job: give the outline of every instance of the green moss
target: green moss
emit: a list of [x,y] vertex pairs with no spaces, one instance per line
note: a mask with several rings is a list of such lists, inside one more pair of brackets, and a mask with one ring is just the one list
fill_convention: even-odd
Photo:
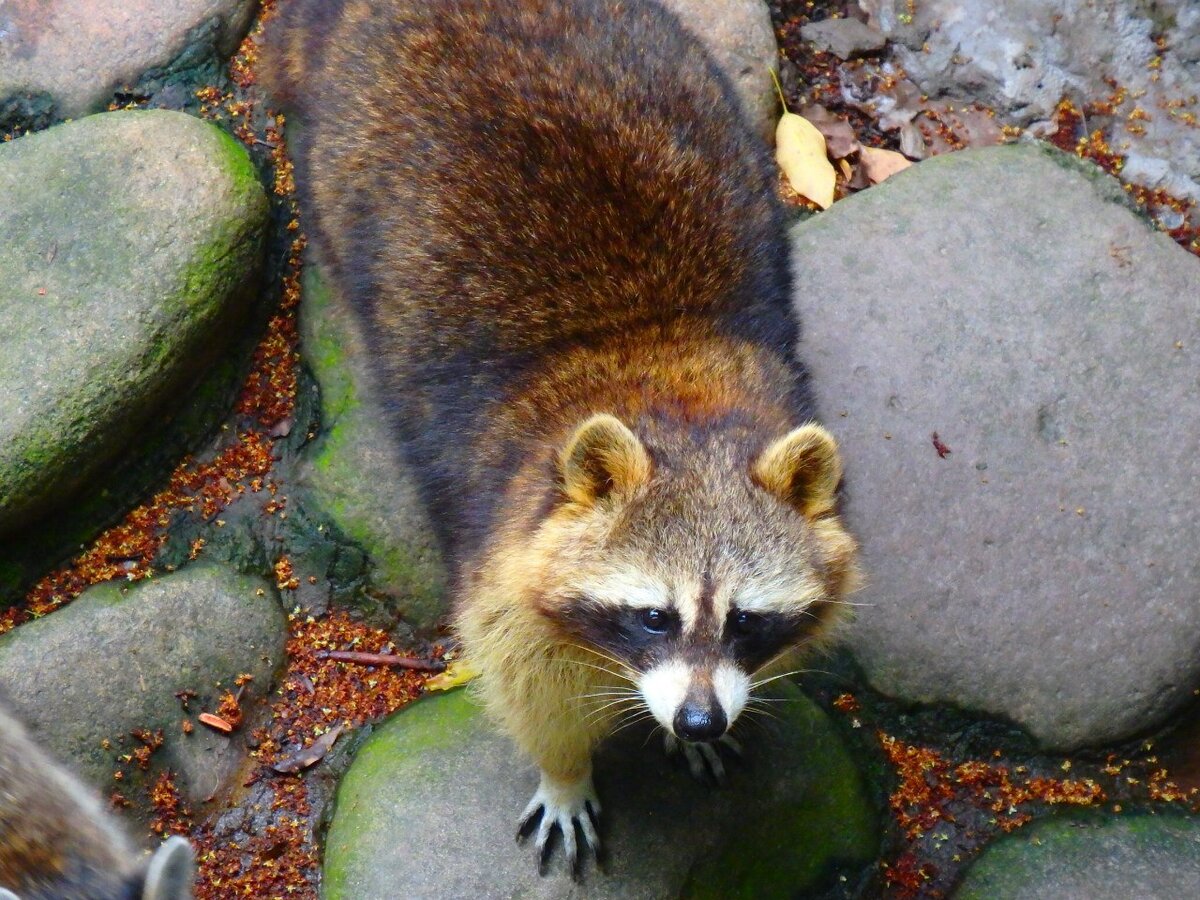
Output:
[[[331,897],[349,897],[349,874],[370,865],[369,846],[360,840],[359,827],[370,828],[373,823],[355,812],[372,807],[381,785],[386,785],[396,769],[396,760],[420,760],[470,741],[473,734],[483,726],[479,708],[471,701],[467,691],[459,689],[446,694],[427,697],[398,712],[377,729],[359,750],[351,767],[340,783],[335,800],[335,815],[326,841],[324,879],[325,895]],[[424,779],[437,778],[436,770],[424,766],[420,772]]]
[[879,850],[880,834],[878,818],[868,798],[861,774],[825,713],[790,685],[783,690],[791,726],[804,736],[804,742],[793,749],[799,754],[793,763],[802,769],[809,789],[782,793],[782,797],[766,808],[759,807],[718,851],[708,856],[691,872],[681,896],[693,900],[758,900],[762,898],[793,898],[818,888],[837,869],[857,869],[874,860]]

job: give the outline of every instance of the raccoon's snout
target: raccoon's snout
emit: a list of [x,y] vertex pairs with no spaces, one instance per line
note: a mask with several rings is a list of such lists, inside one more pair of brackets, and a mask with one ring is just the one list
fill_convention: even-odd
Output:
[[702,703],[686,701],[680,706],[673,720],[673,731],[677,737],[687,741],[702,742],[715,740],[724,734],[728,726],[727,716],[713,697],[710,703]]

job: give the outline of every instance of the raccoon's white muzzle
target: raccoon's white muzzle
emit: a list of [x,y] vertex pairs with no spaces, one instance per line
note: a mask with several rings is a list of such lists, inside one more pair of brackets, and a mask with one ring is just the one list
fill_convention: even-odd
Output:
[[734,722],[746,704],[750,687],[750,678],[733,664],[723,660],[710,669],[694,667],[677,659],[653,667],[641,676],[637,685],[649,709],[659,723],[678,738],[689,741],[710,741],[721,737]]

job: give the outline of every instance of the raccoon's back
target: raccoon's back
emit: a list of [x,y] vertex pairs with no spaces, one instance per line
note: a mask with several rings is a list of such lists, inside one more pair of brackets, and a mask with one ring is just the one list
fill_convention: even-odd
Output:
[[342,287],[369,316],[379,356],[398,366],[394,374],[428,382],[509,369],[555,345],[648,322],[691,315],[717,321],[722,329],[777,343],[788,338],[786,250],[773,193],[775,176],[765,148],[744,122],[736,99],[697,41],[668,13],[650,0],[410,0],[404,2],[293,0],[285,10],[268,76],[272,91],[300,114],[302,129],[294,145],[308,210],[319,213],[314,229]]

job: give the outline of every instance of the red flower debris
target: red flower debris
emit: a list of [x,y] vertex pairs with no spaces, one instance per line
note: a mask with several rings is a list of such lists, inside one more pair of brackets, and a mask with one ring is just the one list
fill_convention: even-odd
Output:
[[295,590],[301,585],[298,577],[294,573],[293,565],[288,557],[283,556],[273,565],[276,581],[276,585],[279,590]]
[[[23,602],[0,613],[0,635],[28,620],[46,615],[73,599],[93,584],[118,579],[137,581],[154,575],[152,563],[165,542],[173,512],[184,510],[210,519],[240,496],[244,490],[243,481],[269,473],[273,464],[270,439],[261,433],[248,430],[206,464],[186,458],[170,476],[167,487],[127,514],[123,521],[101,534],[86,551],[63,567],[45,576],[32,587]],[[201,546],[192,545],[196,554]]]
[[[1091,161],[1110,174],[1120,178],[1125,158],[1112,147],[1103,131],[1098,129],[1086,131],[1084,125],[1087,114],[1116,115],[1127,101],[1126,92],[1113,82],[1114,92],[1105,100],[1082,109],[1070,100],[1064,99],[1057,107],[1054,120],[1057,130],[1049,139],[1056,147]],[[1173,196],[1164,191],[1131,184],[1122,185],[1135,204],[1149,212],[1172,239],[1194,254],[1200,255],[1200,211],[1194,201]],[[1197,105],[1197,97],[1166,101],[1168,112],[1195,118],[1195,114],[1178,112],[1187,105]],[[1143,108],[1135,106],[1126,116],[1127,121],[1147,121],[1151,115]],[[1171,220],[1179,222],[1178,226],[1169,228],[1161,225],[1163,212],[1170,214]]]
[[184,802],[176,785],[174,773],[167,771],[161,773],[151,789],[150,798],[155,814],[149,828],[154,834],[162,836],[175,835],[187,835],[190,828],[191,811]]
[[1024,766],[1011,769],[1003,764],[977,760],[955,763],[929,747],[906,743],[881,731],[877,733],[885,755],[895,769],[900,782],[889,798],[889,806],[904,838],[904,848],[894,862],[882,864],[886,883],[899,897],[943,896],[945,892],[929,883],[939,874],[937,868],[923,858],[920,842],[927,836],[938,842],[952,840],[948,829],[939,829],[947,823],[957,826],[953,838],[964,854],[974,853],[996,834],[1014,831],[1033,819],[1033,812],[1039,804],[1092,806],[1106,802],[1106,792],[1092,779],[1065,780],[1045,777],[1024,777]]
[[861,709],[861,705],[857,698],[852,694],[847,692],[839,695],[832,701],[832,705],[839,711],[846,714],[858,713]]
[[246,897],[290,897],[317,900],[320,862],[306,783],[296,775],[282,775],[272,769],[278,763],[282,764],[335,729],[348,730],[383,717],[407,704],[420,694],[428,674],[402,669],[347,664],[324,656],[330,651],[355,650],[373,653],[394,653],[397,649],[386,632],[355,621],[346,613],[334,612],[320,618],[291,616],[288,646],[288,669],[274,700],[270,724],[251,735],[256,767],[246,786],[258,792],[256,810],[270,820],[244,840],[230,840],[207,825],[192,830],[191,837],[197,847],[200,871],[196,889],[197,900],[241,900]]

